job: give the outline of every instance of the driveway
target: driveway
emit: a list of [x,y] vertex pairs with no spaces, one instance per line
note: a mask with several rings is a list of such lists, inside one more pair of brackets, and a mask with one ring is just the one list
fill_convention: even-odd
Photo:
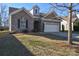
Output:
[[[55,33],[51,33],[51,34],[62,37],[63,38],[67,38],[68,34],[67,32],[53,32]],[[78,40],[79,42],[79,34],[77,33],[72,33],[72,39],[74,40]]]

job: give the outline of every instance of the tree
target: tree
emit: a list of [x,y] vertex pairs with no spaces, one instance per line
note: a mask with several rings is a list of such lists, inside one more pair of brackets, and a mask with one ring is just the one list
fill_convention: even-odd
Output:
[[79,31],[79,19],[75,19],[77,20],[74,22],[74,31]]
[[0,14],[0,27],[2,24],[2,19]]
[[71,44],[72,44],[72,18],[73,12],[79,12],[79,9],[76,7],[79,6],[79,4],[73,3],[68,3],[70,4],[66,3],[60,3],[62,4],[58,3],[53,3],[55,4],[51,4],[54,9],[55,7],[55,10],[57,10],[61,11],[61,14],[63,14],[63,12],[67,12],[69,16],[68,23],[68,43]]
[[7,16],[6,17],[7,14],[6,5],[1,3],[0,6],[0,24],[2,25],[3,24],[4,26],[4,22]]

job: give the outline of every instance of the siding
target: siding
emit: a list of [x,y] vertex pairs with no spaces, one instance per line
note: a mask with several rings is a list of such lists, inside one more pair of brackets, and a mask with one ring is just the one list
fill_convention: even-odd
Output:
[[24,20],[28,20],[28,28],[26,28],[30,31],[34,30],[33,29],[33,18],[28,15],[28,14],[23,11],[19,12],[13,15],[12,16],[11,18],[12,30],[17,31],[21,31],[21,29],[18,29],[17,25],[18,26],[17,22],[18,24],[17,20],[20,19],[21,21],[23,16],[24,18]]

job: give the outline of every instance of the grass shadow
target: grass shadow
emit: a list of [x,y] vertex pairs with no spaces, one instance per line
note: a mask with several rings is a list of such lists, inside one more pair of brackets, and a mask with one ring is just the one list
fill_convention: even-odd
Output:
[[67,41],[67,39],[66,38],[55,35],[48,33],[27,33],[28,35],[32,35],[45,37],[53,40],[60,40]]
[[[41,33],[37,32],[39,33],[28,33],[28,35],[33,35],[38,36],[42,36],[50,39],[59,40],[67,41],[67,37],[64,37],[56,35],[49,33]],[[74,41],[78,42],[79,40],[77,39],[72,39],[72,41]]]
[[5,37],[1,38],[0,39],[0,56],[34,56],[32,52],[28,50],[28,48],[23,45],[18,39],[11,34],[7,34]]

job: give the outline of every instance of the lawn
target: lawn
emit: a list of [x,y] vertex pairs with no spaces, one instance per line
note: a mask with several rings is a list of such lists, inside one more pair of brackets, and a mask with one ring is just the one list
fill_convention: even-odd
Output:
[[[30,56],[28,55],[33,56],[33,55],[38,56],[64,56],[68,55],[66,56],[73,55],[77,55],[75,56],[79,55],[79,48],[75,46],[70,46],[66,43],[68,42],[64,40],[56,37],[57,36],[52,36],[47,34],[37,33],[36,33],[23,34],[23,33],[9,34],[8,32],[1,32],[0,35],[2,35],[0,39],[0,55],[10,56],[14,55],[12,56]],[[3,35],[1,34],[3,33]]]

